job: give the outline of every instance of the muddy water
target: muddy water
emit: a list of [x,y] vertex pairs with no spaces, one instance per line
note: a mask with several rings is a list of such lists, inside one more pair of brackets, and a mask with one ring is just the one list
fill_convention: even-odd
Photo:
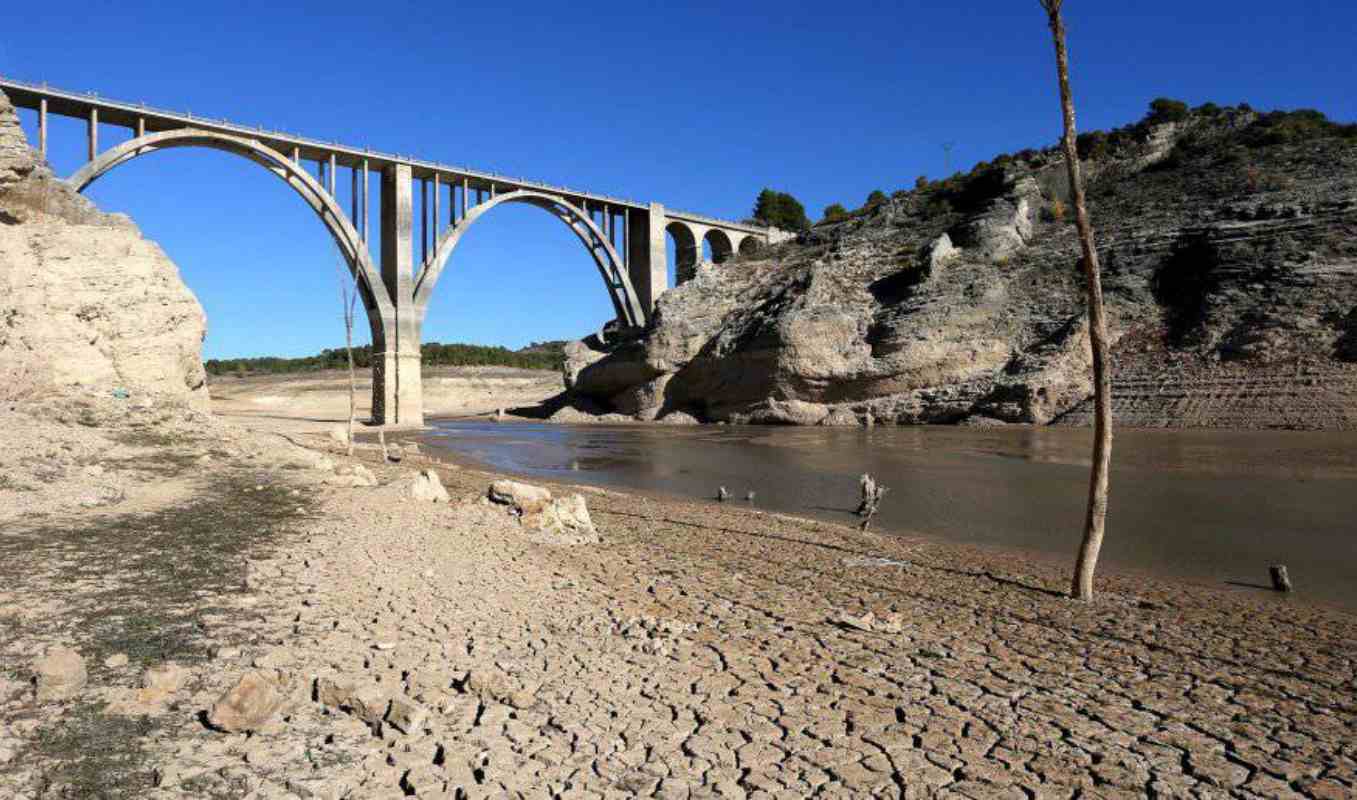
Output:
[[[1080,535],[1086,499],[1091,431],[1067,429],[971,429],[940,427],[856,429],[756,427],[608,427],[443,421],[421,439],[427,446],[507,472],[573,482],[624,487],[694,498],[708,498],[723,484],[740,503],[751,488],[760,508],[848,522],[858,499],[857,476],[868,471],[891,489],[879,518],[881,530],[916,533],[954,542],[998,545],[1072,557]],[[1357,610],[1357,433],[1122,430],[1116,436],[1108,530],[1102,564],[1216,583],[1232,591],[1260,591],[1271,563],[1286,563],[1301,594],[1308,598]]]

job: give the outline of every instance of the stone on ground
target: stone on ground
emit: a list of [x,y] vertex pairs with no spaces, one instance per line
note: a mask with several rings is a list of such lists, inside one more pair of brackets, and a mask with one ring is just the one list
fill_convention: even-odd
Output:
[[150,704],[161,702],[178,692],[185,684],[190,676],[190,671],[172,661],[146,669],[141,678],[141,688],[138,693],[139,702]]
[[588,511],[585,499],[581,494],[574,494],[568,497],[552,500],[545,505],[539,513],[524,515],[521,520],[524,527],[537,531],[542,534],[539,538],[550,543],[561,544],[576,544],[595,543],[599,541],[599,536]]
[[522,516],[540,511],[552,498],[550,491],[545,488],[510,480],[497,480],[490,485],[488,496],[494,502],[511,506]]
[[436,472],[426,469],[416,475],[411,485],[411,494],[414,499],[428,502],[445,503],[449,501],[449,496]]
[[254,731],[264,726],[293,703],[295,692],[292,676],[287,673],[276,670],[255,670],[245,674],[234,687],[221,696],[209,711],[208,722],[213,727],[226,732]]
[[39,702],[63,700],[75,696],[85,685],[88,677],[84,659],[76,650],[61,646],[57,646],[49,649],[44,656],[34,663],[36,698]]

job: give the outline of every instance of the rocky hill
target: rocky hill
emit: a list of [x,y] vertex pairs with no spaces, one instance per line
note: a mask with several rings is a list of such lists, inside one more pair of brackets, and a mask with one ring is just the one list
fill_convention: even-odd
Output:
[[201,305],[180,279],[176,266],[123,215],[103,213],[57,178],[28,145],[12,104],[0,93],[0,401],[20,399],[75,387],[105,391],[137,389],[185,400],[203,410],[208,402],[200,350],[207,323]]
[[[883,423],[1087,424],[1091,394],[1082,280],[1063,166],[1055,147],[999,157],[964,174],[896,195],[841,222],[818,225],[798,241],[701,269],[695,279],[665,294],[644,337],[609,347],[571,345],[566,377],[575,406],[649,419],[843,425]],[[1138,426],[1347,428],[1357,426],[1357,126],[1338,126],[1314,112],[1259,114],[1246,107],[1167,110],[1159,107],[1140,124],[1080,136],[1113,338],[1115,410],[1118,424]]]

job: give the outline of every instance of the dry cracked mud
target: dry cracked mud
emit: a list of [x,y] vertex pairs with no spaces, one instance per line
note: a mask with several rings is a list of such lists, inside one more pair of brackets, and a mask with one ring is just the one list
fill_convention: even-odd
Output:
[[[491,474],[436,464],[453,500],[449,504],[414,502],[408,490],[423,458],[383,466],[372,448],[360,449],[379,485],[342,487],[329,480],[349,462],[336,451],[308,460],[285,439],[218,426],[210,438],[173,439],[185,454],[181,491],[137,509],[47,515],[31,526],[6,523],[0,721],[0,795],[20,797],[797,797],[1351,797],[1357,790],[1357,704],[1353,695],[1357,625],[1348,613],[1204,586],[1158,582],[1132,575],[1105,575],[1100,600],[1087,606],[1063,598],[1066,564],[716,505],[565,487],[585,494],[603,542],[565,547],[531,541],[504,512],[481,501]],[[246,672],[279,670],[300,698],[251,733],[223,733],[204,724],[206,713]],[[79,648],[91,666],[88,687],[72,701],[37,705],[25,685],[30,659],[55,642]],[[159,596],[153,636],[109,636],[105,619]],[[138,695],[141,671],[168,659],[187,667],[189,679],[163,696]],[[154,536],[108,539],[135,514]],[[196,448],[224,452],[209,468],[187,457]],[[112,650],[132,656],[126,666],[102,666]],[[163,580],[167,561],[181,570],[179,582]]]

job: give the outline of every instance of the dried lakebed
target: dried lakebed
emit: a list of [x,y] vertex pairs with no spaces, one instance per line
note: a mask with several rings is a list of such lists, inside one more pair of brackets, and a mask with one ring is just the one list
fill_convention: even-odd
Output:
[[[880,427],[872,430],[762,426],[573,426],[445,420],[419,439],[437,452],[527,476],[629,488],[687,498],[711,498],[722,484],[739,503],[752,488],[756,507],[847,523],[856,504],[858,475],[868,471],[890,488],[877,523],[885,531],[921,534],[956,543],[995,545],[1067,559],[1075,552],[1085,509],[1090,433],[1083,429],[1031,428]],[[1248,593],[1266,589],[1269,563],[1287,563],[1303,598],[1357,611],[1357,432],[1119,430],[1114,448],[1113,485],[1103,566],[1210,583],[1224,590]]]
[[[42,564],[104,558],[111,541],[132,562],[166,570],[165,558],[137,561],[136,548],[167,548],[164,539],[126,537],[118,503],[102,510],[108,534],[65,537],[57,555],[35,545],[29,566],[7,572],[0,622],[15,622],[4,639],[0,796],[78,795],[100,750],[117,749],[119,773],[93,796],[136,797],[809,797],[1348,797],[1357,787],[1357,712],[1353,699],[1357,619],[1343,612],[1160,581],[1107,575],[1098,602],[1082,605],[1062,597],[1066,566],[929,540],[857,532],[840,525],[732,507],[547,483],[559,495],[583,491],[603,541],[568,547],[533,542],[509,517],[478,502],[492,476],[470,468],[438,467],[453,503],[415,502],[409,492],[421,457],[383,466],[362,449],[377,485],[369,485],[338,452],[309,458],[279,436],[241,435],[219,426],[206,437],[169,437],[137,457],[206,481],[155,513],[127,475],[127,501],[158,532],[179,513],[212,519],[206,500],[260,515],[267,544],[217,549],[224,582],[183,572],[199,591],[173,591],[197,612],[174,645],[128,646],[133,663],[108,668],[97,659],[123,639],[94,625],[98,609],[60,603],[72,586]],[[269,670],[308,692],[253,733],[222,733],[203,725],[204,712],[251,670]],[[23,686],[30,658],[52,643],[89,651],[90,685],[68,701],[37,704]],[[143,670],[175,658],[190,674],[172,689],[145,697]],[[117,569],[76,581],[137,593],[157,585]],[[40,521],[48,531],[84,515],[53,512]],[[84,441],[82,464],[100,459],[97,441]],[[61,439],[48,425],[43,442]]]

